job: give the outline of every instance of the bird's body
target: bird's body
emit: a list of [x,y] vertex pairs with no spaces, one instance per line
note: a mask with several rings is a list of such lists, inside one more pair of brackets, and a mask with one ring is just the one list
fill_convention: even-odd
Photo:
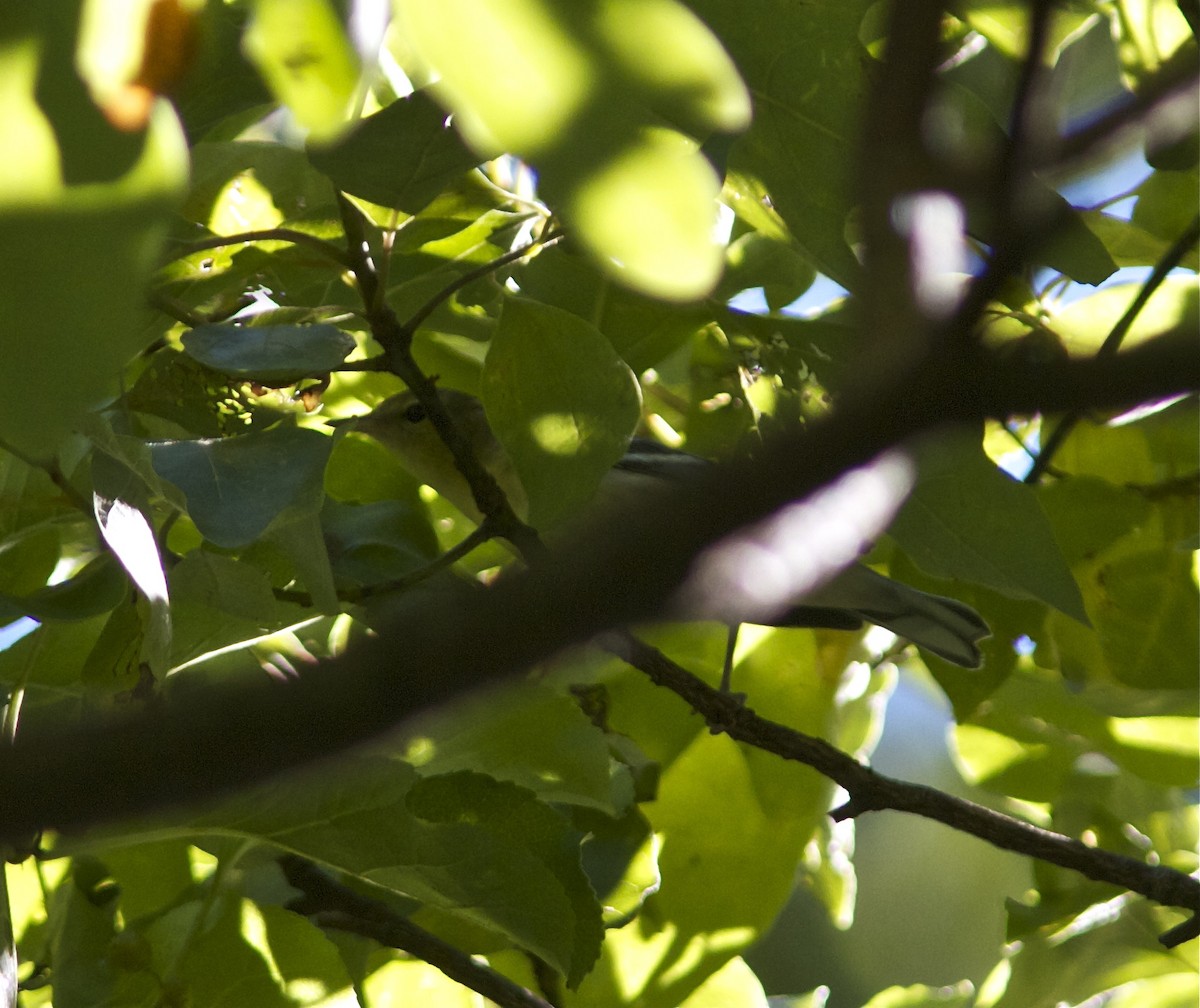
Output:
[[[797,626],[852,630],[867,622],[884,627],[953,664],[973,669],[981,664],[978,642],[991,634],[987,625],[972,608],[957,600],[927,593],[881,575],[862,564],[853,563],[782,614],[764,614],[763,622],[777,626]],[[474,521],[482,519],[470,488],[412,393],[402,393],[383,402],[372,413],[356,419],[355,427],[388,447],[417,479],[431,486]],[[687,478],[688,472],[710,464],[706,460],[641,439],[635,439],[628,454],[613,469],[596,495],[601,499],[628,499],[631,493],[645,492],[671,478]],[[475,451],[479,462],[492,473],[519,515],[526,512],[526,494],[514,467],[488,425],[481,402],[471,395],[452,389],[439,389],[439,397],[454,422]]]

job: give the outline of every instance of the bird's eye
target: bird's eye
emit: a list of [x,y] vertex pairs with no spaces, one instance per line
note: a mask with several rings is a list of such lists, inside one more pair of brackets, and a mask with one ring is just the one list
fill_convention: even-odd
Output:
[[426,417],[426,412],[424,407],[419,403],[414,403],[406,408],[403,415],[408,422],[415,424],[422,422]]

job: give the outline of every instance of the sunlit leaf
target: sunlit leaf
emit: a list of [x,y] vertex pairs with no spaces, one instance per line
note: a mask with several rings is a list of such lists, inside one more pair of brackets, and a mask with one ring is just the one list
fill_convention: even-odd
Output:
[[[0,301],[9,317],[22,319],[22,338],[2,341],[0,363],[8,374],[22,374],[22,381],[9,383],[0,434],[38,454],[48,452],[93,408],[118,389],[118,374],[131,355],[145,348],[155,337],[133,322],[144,312],[142,290],[148,280],[169,213],[182,186],[187,160],[178,124],[168,107],[157,108],[136,165],[115,182],[80,187],[16,205],[0,206],[0,224],[7,238],[0,245]],[[70,250],[70,260],[87,266],[70,272],[70,297],[64,297],[64,250]],[[104,338],[80,339],[87,332],[105,333]]]
[[[1122,284],[1107,288],[1073,302],[1056,313],[1048,323],[1074,355],[1093,354],[1104,341],[1137,295],[1140,284]],[[1194,277],[1179,276],[1167,278],[1138,313],[1122,345],[1131,346],[1173,328],[1193,331],[1200,322],[1200,290]]]
[[171,618],[166,576],[154,530],[143,512],[126,501],[119,499],[106,499],[97,494],[95,502],[97,521],[104,540],[119,560],[132,581],[149,604],[150,616],[146,630],[146,659],[155,675],[165,673],[171,644]]
[[490,422],[512,458],[530,499],[531,517],[535,524],[560,520],[593,495],[601,479],[623,453],[639,416],[639,391],[632,375],[601,334],[575,315],[530,301],[512,300],[506,304],[485,365],[482,393]]
[[328,0],[255,0],[244,40],[245,49],[278,99],[290,109],[300,126],[306,129],[315,142],[332,140],[345,128],[358,80],[357,61],[341,24]]

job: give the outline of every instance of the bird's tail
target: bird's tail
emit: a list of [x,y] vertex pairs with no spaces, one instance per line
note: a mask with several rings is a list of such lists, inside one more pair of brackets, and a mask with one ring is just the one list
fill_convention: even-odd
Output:
[[862,565],[854,565],[806,600],[806,604],[851,610],[867,621],[885,628],[950,662],[966,668],[978,668],[983,660],[977,643],[990,636],[990,628],[973,608],[957,600],[928,593],[885,577]]

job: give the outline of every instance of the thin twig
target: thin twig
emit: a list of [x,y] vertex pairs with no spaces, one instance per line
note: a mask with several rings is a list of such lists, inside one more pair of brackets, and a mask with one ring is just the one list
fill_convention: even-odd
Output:
[[9,454],[31,468],[43,472],[64,495],[73,507],[90,518],[95,517],[91,502],[71,484],[59,465],[57,459],[39,460],[21,450],[4,439],[0,439],[0,451]]
[[402,328],[410,332],[415,332],[426,319],[443,303],[457,291],[478,279],[486,276],[507,264],[521,259],[538,247],[547,247],[561,239],[565,233],[560,230],[551,230],[544,235],[485,264],[458,277],[443,288],[423,305],[404,323]]
[[[343,603],[352,604],[410,589],[451,566],[496,535],[486,520],[462,540],[425,565],[403,576],[385,582],[337,592],[337,599]],[[311,594],[293,589],[275,588],[273,594],[279,600],[310,607],[315,604]]]
[[1044,73],[1043,61],[1053,6],[1048,0],[1036,0],[1031,4],[1028,48],[1023,59],[1011,110],[1009,134],[1000,157],[996,177],[990,188],[995,195],[991,214],[996,235],[986,269],[972,281],[957,312],[944,329],[946,334],[975,332],[977,321],[999,296],[1004,284],[1026,264],[1032,251],[1047,237],[1046,214],[1031,210],[1029,201],[1022,199],[1022,188],[1029,181],[1037,152],[1048,140],[1039,134],[1033,143],[1033,130],[1040,118],[1035,107]]
[[290,908],[312,918],[319,926],[351,932],[374,940],[387,947],[399,949],[433,966],[452,979],[504,1008],[554,1008],[550,1003],[400,915],[381,902],[364,896],[342,885],[312,863],[296,855],[284,855],[278,859],[288,883],[305,895]]

